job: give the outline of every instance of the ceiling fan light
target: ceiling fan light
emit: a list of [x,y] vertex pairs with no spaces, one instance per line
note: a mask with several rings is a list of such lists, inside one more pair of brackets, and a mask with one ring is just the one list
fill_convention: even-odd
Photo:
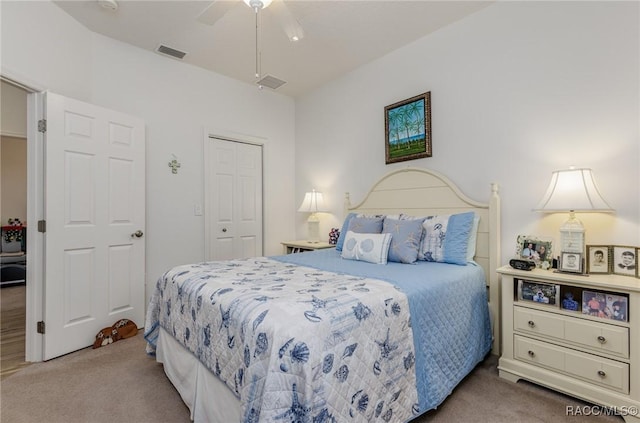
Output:
[[116,0],[98,0],[98,4],[103,8],[110,11],[116,11],[118,8],[118,4]]
[[245,4],[252,8],[252,9],[256,9],[260,10],[268,7],[272,2],[272,0],[243,0]]

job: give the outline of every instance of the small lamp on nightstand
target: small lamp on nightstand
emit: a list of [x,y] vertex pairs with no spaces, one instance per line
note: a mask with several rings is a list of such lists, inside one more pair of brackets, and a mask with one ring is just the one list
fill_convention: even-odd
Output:
[[575,217],[575,212],[610,212],[614,211],[602,197],[596,185],[591,169],[570,167],[569,169],[556,171],[552,173],[551,181],[543,198],[534,210],[547,213],[569,212],[569,219],[560,226],[560,252],[584,254],[585,244],[585,231],[581,221]]
[[298,210],[298,212],[302,212],[311,213],[307,221],[308,225],[308,241],[314,243],[320,242],[319,229],[319,219],[315,213],[324,211],[324,203],[323,194],[314,190],[313,188],[312,192],[307,192],[301,205]]

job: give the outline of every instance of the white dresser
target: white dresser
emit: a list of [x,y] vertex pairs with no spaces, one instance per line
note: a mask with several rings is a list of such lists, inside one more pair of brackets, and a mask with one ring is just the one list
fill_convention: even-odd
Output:
[[502,348],[498,367],[500,377],[516,382],[522,378],[598,405],[610,407],[621,414],[627,422],[640,423],[640,318],[640,279],[616,275],[575,275],[544,270],[520,271],[505,265],[497,270],[501,277],[501,308]]

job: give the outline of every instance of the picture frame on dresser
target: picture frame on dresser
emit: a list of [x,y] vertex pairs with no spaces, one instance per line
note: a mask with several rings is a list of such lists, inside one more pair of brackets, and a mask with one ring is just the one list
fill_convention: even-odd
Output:
[[543,283],[536,281],[531,281],[523,279],[518,279],[518,301],[530,301],[535,303],[558,307],[559,305],[558,298],[559,300],[559,285]]
[[569,252],[562,252],[560,255],[560,261],[558,267],[558,269],[562,272],[583,274],[583,258],[581,253]]
[[611,319],[621,321],[628,322],[628,297],[624,295],[618,295],[610,293],[605,293],[606,301],[606,305],[610,313],[607,317]]
[[562,297],[561,308],[562,310],[574,312],[579,312],[582,310],[581,303],[582,293],[583,289],[566,285],[562,286],[560,292]]
[[608,245],[587,245],[586,247],[587,273],[592,274],[611,274],[611,262],[612,246]]
[[588,290],[584,289],[582,295],[582,313],[589,316],[626,322],[628,321],[628,296],[612,293]]
[[515,256],[518,258],[534,260],[536,263],[537,267],[541,267],[541,263],[546,262],[551,263],[552,259],[552,239],[540,237],[533,235],[518,235],[516,243],[516,247]]
[[612,262],[612,273],[620,275],[637,277],[638,273],[637,269],[638,267],[638,256],[637,252],[638,248],[630,246],[625,246],[613,245]]

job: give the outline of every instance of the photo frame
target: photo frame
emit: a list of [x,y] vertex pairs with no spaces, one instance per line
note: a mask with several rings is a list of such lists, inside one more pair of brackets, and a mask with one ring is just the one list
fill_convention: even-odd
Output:
[[637,277],[638,273],[638,248],[630,246],[624,246],[614,245],[612,255],[612,273],[620,275]]
[[583,274],[583,254],[579,253],[571,252],[561,252],[560,256],[560,260],[558,266],[558,270],[562,272],[575,273]]
[[582,297],[582,313],[588,315],[596,317],[604,317],[604,311],[606,308],[606,298],[603,292],[592,291],[588,290],[583,290]]
[[587,274],[611,274],[611,264],[612,248],[608,245],[586,245]]
[[531,235],[519,235],[517,238],[515,257],[522,259],[529,259],[534,261],[538,267],[549,268],[552,261],[552,240],[549,238],[543,238]]
[[563,285],[561,288],[562,301],[561,302],[561,309],[566,311],[577,312],[581,311],[582,288],[575,287],[567,285]]
[[595,291],[583,290],[582,297],[582,313],[588,315],[604,319],[609,319],[628,322],[628,297],[624,295]]
[[518,283],[518,301],[529,301],[541,304],[557,307],[559,306],[559,293],[560,289],[559,285],[543,283],[537,281],[533,281],[521,279],[517,279]]
[[385,163],[387,164],[432,156],[431,106],[431,100],[430,91],[421,94],[385,107]]

